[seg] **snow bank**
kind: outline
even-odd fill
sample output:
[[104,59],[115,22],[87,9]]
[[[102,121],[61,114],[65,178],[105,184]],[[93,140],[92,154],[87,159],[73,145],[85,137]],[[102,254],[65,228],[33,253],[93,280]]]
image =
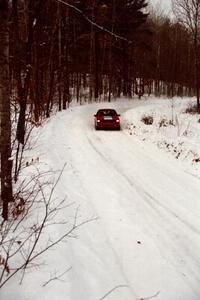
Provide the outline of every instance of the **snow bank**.
[[[185,113],[186,108],[196,100],[175,98],[170,100],[170,99],[161,104],[137,107],[124,113],[124,126],[128,134],[138,138],[147,146],[150,144],[156,145],[160,149],[168,153],[181,162],[185,169],[200,178],[200,116],[197,114],[191,114]],[[150,116],[154,119],[152,125],[147,125],[141,120],[145,116]]]

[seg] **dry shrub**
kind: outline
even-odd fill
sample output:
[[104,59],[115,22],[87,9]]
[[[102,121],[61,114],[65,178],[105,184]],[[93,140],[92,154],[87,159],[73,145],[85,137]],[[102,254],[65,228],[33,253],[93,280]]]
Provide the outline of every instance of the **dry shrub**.
[[162,118],[159,123],[159,127],[167,127],[169,124],[168,120],[166,118]]
[[193,114],[197,114],[198,113],[198,109],[196,104],[192,104],[190,103],[187,108],[186,107],[185,113]]
[[153,121],[153,116],[149,115],[144,115],[143,117],[142,115],[141,121],[146,125],[152,125],[154,120]]
[[159,123],[159,127],[160,127],[175,126],[174,122],[171,120],[167,120],[166,118],[162,118]]

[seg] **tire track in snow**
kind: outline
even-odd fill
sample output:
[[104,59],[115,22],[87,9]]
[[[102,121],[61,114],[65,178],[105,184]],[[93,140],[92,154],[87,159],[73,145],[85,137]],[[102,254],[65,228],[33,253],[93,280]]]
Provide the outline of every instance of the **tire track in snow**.
[[[148,192],[144,189],[142,187],[138,182],[136,185],[137,180],[136,178],[132,179],[129,178],[121,169],[117,167],[118,163],[119,162],[113,161],[113,157],[103,154],[94,144],[91,139],[87,136],[88,141],[89,143],[95,151],[95,152],[99,154],[99,156],[113,166],[111,167],[116,170],[119,175],[124,177],[125,179],[129,184],[129,185],[135,189],[139,195],[143,194],[142,195],[144,199],[153,201],[154,202],[161,208],[164,210],[169,214],[180,222],[194,233],[196,233],[200,238],[200,229],[199,229],[195,227],[184,219],[179,216],[172,210],[168,207],[159,201]],[[156,205],[155,207],[152,208],[156,208]]]
[[[124,271],[124,269],[121,263],[119,262],[121,261],[119,256],[110,239],[107,233],[106,229],[103,229],[104,234],[106,241],[106,245],[107,243],[108,247],[112,253],[112,257],[114,258],[114,263],[118,266],[120,274],[120,275],[123,279],[123,284],[125,284],[126,285],[131,297],[130,299],[136,299],[137,297],[137,295],[132,286],[129,279]],[[79,170],[76,170],[75,165],[76,165],[75,161],[74,164],[70,163],[71,167],[81,186],[83,191],[84,191],[85,198],[91,199],[90,198],[91,195],[88,192],[88,191],[83,185],[80,174],[79,175]],[[97,216],[99,215],[97,210],[94,204],[90,201],[89,204],[90,205]],[[88,154],[86,149],[79,149],[83,156],[87,157]],[[102,154],[98,153],[98,157],[99,156]],[[101,161],[103,159],[104,161],[103,157],[101,157]]]
[[[170,246],[173,251],[183,258],[181,260],[188,264],[185,266],[188,270],[187,274],[192,274],[196,281],[199,282],[200,280],[200,263],[199,256],[194,256],[194,253],[191,249],[189,241],[188,235],[184,233],[184,229],[180,229],[180,226],[183,226],[190,230],[194,234],[196,235],[196,239],[200,237],[200,230],[184,219],[176,214],[175,212],[155,198],[138,183],[136,178],[129,178],[126,173],[122,171],[122,168],[117,167],[119,162],[114,160],[113,161],[113,156],[109,155],[110,151],[104,151],[104,153],[100,150],[98,150],[102,148],[96,146],[91,138],[87,134],[87,139],[89,143],[96,153],[107,163],[117,172],[120,177],[124,178],[131,188],[135,190],[138,194],[149,207],[152,211],[156,212],[164,226],[162,227],[162,231],[164,230],[168,238],[172,241]],[[181,233],[182,240],[181,238],[178,242],[176,236],[175,232]],[[95,141],[96,141],[102,145],[103,141],[99,137],[95,137]],[[168,228],[170,224],[171,231],[170,234]],[[180,245],[179,249],[183,250],[178,252],[178,245]],[[184,280],[188,283],[188,278]],[[199,291],[196,291],[197,295],[199,295]],[[191,267],[191,263],[193,263],[193,268]],[[188,241],[187,245],[184,241]],[[170,262],[174,265],[174,261]],[[177,225],[177,221],[180,223]],[[166,219],[166,215],[168,216]],[[187,258],[187,262],[185,261]]]
[[[183,239],[187,240],[187,236],[183,233],[184,229],[180,231],[180,226],[189,228],[187,224],[192,225],[183,218],[181,218],[186,224],[184,224],[178,219],[180,216],[162,203],[148,191],[140,183],[137,177],[130,174],[130,176],[126,173],[126,169],[120,159],[120,151],[119,154],[119,160],[113,156],[111,146],[109,143],[109,138],[119,137],[119,143],[121,142],[128,146],[128,138],[126,143],[124,131],[117,133],[117,135],[104,132],[97,132],[88,127],[88,123],[86,127],[84,126],[80,128],[74,129],[74,133],[82,138],[81,143],[78,139],[73,141],[79,148],[81,145],[80,151],[83,155],[79,161],[84,158],[88,161],[90,150],[89,145],[98,156],[99,158],[97,162],[102,164],[105,170],[108,170],[118,185],[120,184],[120,177],[126,188],[130,189],[129,194],[133,191],[138,194],[139,198],[137,201],[142,200],[144,207],[144,216],[140,212],[140,216],[151,218],[152,224],[147,232],[151,234],[155,238],[153,235],[153,230],[157,230],[160,222],[162,228],[159,229],[160,234],[159,241],[154,241],[158,249],[160,247],[162,252],[165,252],[163,256],[167,262],[171,264],[174,268],[178,267],[178,272],[190,274],[191,287],[193,281],[199,282],[199,266],[198,255],[194,255],[193,249],[186,249]],[[120,269],[121,275],[128,284],[131,279],[119,255],[119,251],[112,242],[112,240],[106,232],[106,228],[104,229],[108,246],[112,249],[114,258]],[[186,265],[180,267],[180,260],[177,260],[178,255],[185,260],[186,258]],[[93,156],[93,163],[89,166],[88,171],[92,171],[92,169],[95,165],[94,161],[96,161],[97,156]],[[181,235],[181,241],[176,241],[176,232]],[[185,282],[189,285],[188,278],[184,278]],[[130,215],[126,209],[128,219],[132,217]],[[196,292],[199,297],[199,291],[196,287]],[[163,246],[163,242],[167,250],[166,252]],[[190,228],[191,233],[193,234],[193,228]],[[198,237],[199,233],[198,231],[195,236]],[[155,218],[159,218],[158,222]],[[134,286],[133,281],[131,286]],[[129,146],[129,152],[131,150]],[[166,177],[169,174],[165,174]]]

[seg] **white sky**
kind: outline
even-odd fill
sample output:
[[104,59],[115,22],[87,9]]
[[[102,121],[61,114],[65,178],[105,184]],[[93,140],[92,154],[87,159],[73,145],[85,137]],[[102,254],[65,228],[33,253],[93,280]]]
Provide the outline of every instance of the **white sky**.
[[159,6],[163,8],[164,9],[166,9],[170,10],[171,6],[171,0],[149,0],[149,3],[151,3],[155,6],[159,4]]

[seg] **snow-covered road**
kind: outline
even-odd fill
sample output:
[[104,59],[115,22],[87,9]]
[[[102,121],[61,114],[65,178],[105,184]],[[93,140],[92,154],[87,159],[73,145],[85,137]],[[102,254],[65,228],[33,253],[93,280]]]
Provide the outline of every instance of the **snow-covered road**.
[[[146,148],[141,142],[129,136],[125,129],[120,132],[106,131],[95,131],[93,127],[93,115],[97,108],[104,104],[92,105],[76,108],[70,114],[61,113],[51,125],[53,134],[49,148],[50,159],[55,162],[55,158],[60,167],[66,161],[71,172],[66,172],[59,185],[68,189],[68,197],[79,205],[81,213],[84,217],[97,216],[98,220],[81,229],[77,240],[71,243],[71,261],[72,269],[69,275],[71,290],[69,294],[69,300],[89,300],[99,299],[110,290],[117,288],[108,296],[109,300],[128,300],[149,297],[155,295],[159,292],[157,299],[168,300],[200,300],[200,187],[199,180],[180,169],[175,161],[167,159],[163,154],[153,147]],[[122,113],[126,108],[118,104],[111,104]]]
[[[75,206],[79,208],[79,217],[81,221],[96,217],[95,221],[90,222],[79,228],[76,238],[72,239],[61,249],[56,250],[56,255],[60,256],[60,266],[69,265],[73,268],[68,272],[66,282],[61,284],[56,281],[40,292],[40,299],[77,300],[101,300],[107,294],[106,300],[124,300],[149,299],[153,298],[163,300],[200,300],[200,188],[199,179],[185,172],[174,158],[170,158],[152,145],[148,147],[135,137],[131,136],[125,128],[123,117],[123,112],[134,106],[134,102],[126,103],[119,102],[110,104],[122,114],[122,128],[121,132],[109,131],[95,131],[93,125],[93,115],[99,107],[105,106],[105,104],[94,104],[72,108],[70,112],[62,112],[58,114],[46,125],[48,129],[44,133],[42,137],[45,147],[41,160],[45,161],[53,167],[61,168],[66,161],[67,165],[57,187],[57,193],[59,197],[67,196],[70,202],[75,202]],[[36,300],[39,295],[35,291],[29,299]],[[68,219],[68,208],[64,213]]]

